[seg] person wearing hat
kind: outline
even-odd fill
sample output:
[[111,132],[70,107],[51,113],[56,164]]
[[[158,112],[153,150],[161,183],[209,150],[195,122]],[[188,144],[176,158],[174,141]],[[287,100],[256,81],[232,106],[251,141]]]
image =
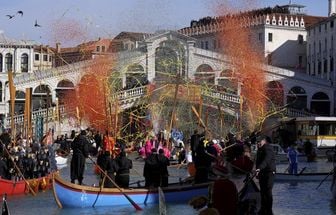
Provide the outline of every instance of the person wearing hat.
[[75,180],[78,180],[78,184],[81,185],[83,180],[83,176],[85,167],[85,160],[89,155],[89,142],[86,137],[86,131],[82,129],[81,134],[77,136],[71,144],[71,147],[73,151],[72,159],[71,160],[70,171],[71,183],[75,183]]
[[272,192],[273,187],[276,168],[275,161],[275,155],[272,146],[268,144],[270,139],[265,136],[259,136],[257,139],[257,144],[258,148],[256,162],[256,175],[259,179],[261,199],[261,208],[259,212],[260,215],[273,215],[272,208],[273,201]]

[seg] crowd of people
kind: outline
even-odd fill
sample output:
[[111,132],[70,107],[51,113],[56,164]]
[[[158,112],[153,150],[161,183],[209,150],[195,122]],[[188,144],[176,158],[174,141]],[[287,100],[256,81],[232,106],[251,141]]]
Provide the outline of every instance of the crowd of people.
[[5,179],[12,180],[22,180],[23,178],[30,179],[42,177],[47,176],[48,174],[57,170],[56,162],[55,157],[55,150],[54,145],[50,143],[50,139],[48,134],[44,136],[40,142],[33,139],[28,139],[23,138],[22,134],[16,135],[16,138],[12,138],[8,132],[5,132],[0,135],[0,176]]
[[[276,170],[275,165],[275,155],[269,139],[263,136],[253,134],[244,141],[229,133],[225,140],[207,138],[206,132],[200,133],[196,129],[193,134],[185,141],[161,134],[151,135],[145,140],[143,145],[138,145],[138,153],[144,160],[143,175],[146,187],[167,187],[169,183],[169,176],[168,167],[173,159],[177,159],[179,164],[187,163],[193,165],[194,173],[189,172],[195,183],[205,183],[219,175],[235,171],[242,173],[250,173],[254,166],[256,174],[259,179],[262,205],[261,214],[272,214],[272,189]],[[9,133],[3,133],[0,137],[0,177],[7,179],[36,178],[45,176],[52,172],[57,170],[55,159],[55,145],[59,146],[57,153],[66,155],[72,152],[72,156],[70,168],[71,183],[83,184],[85,165],[85,159],[92,159],[91,156],[97,156],[97,168],[100,175],[100,186],[109,188],[116,187],[128,188],[130,181],[130,171],[133,166],[132,161],[127,157],[125,141],[114,138],[107,132],[103,135],[97,131],[88,129],[77,134],[73,131],[70,136],[64,135],[58,136],[54,144],[50,134],[45,135],[39,143],[31,139],[26,140],[19,134],[13,142]],[[289,173],[297,174],[298,164],[297,157],[300,149],[309,156],[313,150],[312,144],[306,143],[302,144],[303,148],[297,148],[300,144],[291,144],[287,150],[289,162]],[[251,144],[256,144],[258,148],[255,165],[251,157]],[[219,169],[221,173],[217,174]]]

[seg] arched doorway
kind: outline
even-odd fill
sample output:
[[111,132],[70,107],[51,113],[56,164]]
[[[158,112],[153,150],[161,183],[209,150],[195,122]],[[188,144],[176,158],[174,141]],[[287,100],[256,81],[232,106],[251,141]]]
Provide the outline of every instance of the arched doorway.
[[137,64],[132,64],[134,65],[130,65],[127,69],[126,76],[126,88],[129,89],[142,86],[147,84],[147,75],[144,70],[144,69],[141,65]]
[[32,97],[32,104],[33,110],[36,110],[42,108],[46,108],[51,105],[51,93],[50,89],[48,85],[41,84],[34,89]]
[[272,81],[267,83],[266,93],[267,99],[266,97],[267,103],[267,105],[270,111],[273,108],[280,107],[284,105],[284,90],[283,86],[280,82],[276,81]]
[[307,95],[305,91],[302,87],[298,86],[294,86],[296,87],[291,88],[287,95],[287,103],[289,107],[300,110],[306,110],[307,108]]
[[56,93],[56,96],[59,100],[59,104],[63,104],[64,102],[65,97],[74,91],[75,87],[73,83],[71,81],[67,80],[62,80],[57,84],[57,88],[55,89]]
[[195,78],[195,82],[198,84],[210,85],[214,85],[215,77],[215,73],[211,66],[207,64],[202,64],[196,69]]
[[311,112],[316,114],[318,115],[325,116],[329,116],[330,114],[330,101],[328,95],[322,92],[317,92],[319,93],[315,93],[312,97],[311,104]]

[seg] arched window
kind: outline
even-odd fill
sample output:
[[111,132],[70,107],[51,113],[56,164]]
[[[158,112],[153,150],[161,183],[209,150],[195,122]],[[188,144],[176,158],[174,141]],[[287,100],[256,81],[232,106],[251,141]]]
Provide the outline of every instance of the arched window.
[[313,112],[315,114],[323,116],[328,116],[330,115],[331,105],[329,97],[326,93],[322,92],[317,92],[312,96],[311,105],[311,112]]
[[7,72],[12,70],[13,66],[13,58],[12,54],[8,53],[5,55],[5,71]]
[[21,57],[21,72],[25,73],[28,72],[28,55],[26,54],[22,54]]
[[4,55],[0,54],[0,72],[4,72],[2,71],[3,65],[3,56]]
[[307,97],[306,92],[303,88],[299,86],[294,86],[296,87],[291,88],[287,95],[287,103],[289,107],[301,110],[303,110],[307,108]]

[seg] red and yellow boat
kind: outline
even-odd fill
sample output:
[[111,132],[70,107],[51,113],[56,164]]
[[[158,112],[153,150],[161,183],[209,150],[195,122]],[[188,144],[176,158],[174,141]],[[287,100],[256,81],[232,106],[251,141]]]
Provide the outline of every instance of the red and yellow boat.
[[[0,177],[0,194],[1,196],[5,194],[10,195],[15,195],[26,194],[30,193],[32,188],[32,190],[36,193],[39,191],[44,191],[52,188],[52,174],[55,174],[53,173],[52,173],[48,175],[47,176],[34,179],[21,180],[17,181],[13,180],[7,180]],[[30,186],[31,189],[30,190],[29,187]]]

